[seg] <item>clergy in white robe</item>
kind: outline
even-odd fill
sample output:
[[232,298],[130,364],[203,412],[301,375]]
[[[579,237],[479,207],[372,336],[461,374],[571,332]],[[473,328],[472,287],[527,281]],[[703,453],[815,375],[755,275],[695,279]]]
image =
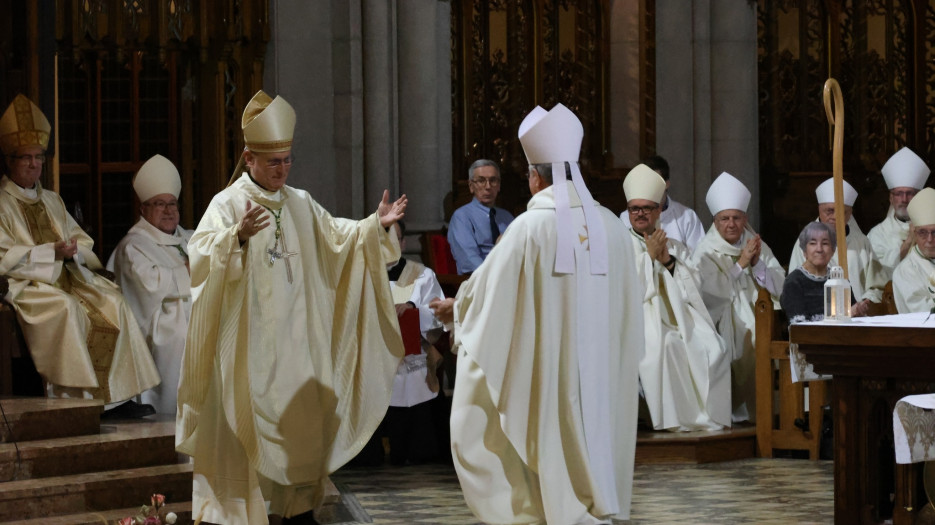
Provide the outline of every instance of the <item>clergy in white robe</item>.
[[899,264],[894,271],[893,282],[894,299],[899,313],[930,312],[935,306],[935,253],[935,190],[926,187],[913,197],[908,206],[908,212],[913,225],[915,244],[908,254]]
[[746,213],[750,198],[750,191],[738,180],[724,171],[707,191],[706,201],[715,221],[693,254],[693,263],[700,275],[702,298],[732,360],[732,421],[755,421],[755,321],[754,308],[760,287],[769,291],[777,309],[786,273],[769,247],[749,226]]
[[[638,364],[643,352],[642,289],[633,267],[633,253],[626,229],[612,212],[594,203],[582,179],[576,162],[584,129],[572,112],[560,104],[548,112],[538,107],[521,123],[519,135],[531,167],[528,177],[532,197],[525,212],[514,220],[483,263],[461,287],[454,303],[454,331],[458,362],[451,417],[452,454],[465,499],[479,520],[493,524],[522,523],[584,524],[609,523],[612,518],[628,519],[634,466],[638,389]],[[572,174],[572,182],[567,182],[564,160]]]
[[133,180],[133,187],[140,201],[140,219],[117,245],[107,264],[108,270],[113,271],[151,351],[162,381],[159,385],[142,393],[142,401],[155,407],[157,413],[174,415],[176,411],[179,374],[191,312],[191,282],[188,263],[188,241],[193,232],[179,226],[178,196],[181,189],[181,181],[178,171],[172,162],[160,155],[154,155],[140,168]]
[[[848,275],[856,301],[854,306],[855,314],[864,315],[867,311],[871,302],[878,303],[882,301],[883,291],[889,279],[883,267],[877,259],[870,241],[862,232],[852,216],[853,205],[857,197],[857,191],[844,180],[844,202],[845,208]],[[835,228],[833,178],[829,178],[816,188],[816,196],[818,203],[818,220]],[[804,252],[797,240],[792,249],[788,268],[797,269],[805,260]],[[834,266],[838,265],[836,250],[829,265]]]
[[[159,375],[139,329],[117,286],[93,272],[103,268],[93,249],[93,241],[68,213],[60,196],[43,188],[39,182],[50,130],[49,124],[38,108],[24,96],[18,95],[0,119],[0,140],[7,171],[0,181],[0,273],[8,277],[10,287],[5,299],[14,307],[33,361],[51,396],[96,398],[108,403],[126,400],[160,383]],[[147,415],[137,411],[134,416]]]
[[[658,221],[661,229],[665,232],[668,238],[680,242],[693,251],[705,234],[704,228],[698,216],[694,210],[672,199],[669,193],[670,183],[669,175],[670,171],[668,163],[663,157],[657,155],[647,158],[644,164],[654,170],[665,180],[666,190],[662,198],[661,213]],[[625,210],[620,215],[626,226],[631,226],[628,214]]]
[[268,513],[283,516],[283,523],[315,523],[311,512],[322,502],[326,477],[355,455],[370,437],[384,415],[403,348],[385,266],[399,258],[398,242],[387,230],[405,212],[405,197],[390,204],[387,191],[375,214],[360,221],[332,217],[307,192],[284,185],[294,162],[290,153],[296,113],[281,96],[273,100],[261,90],[246,107],[242,123],[246,147],[242,159],[248,170],[213,198],[189,243],[193,307],[179,385],[176,444],[179,451],[194,457],[193,510],[195,517],[211,523],[268,524]]
[[930,170],[921,158],[907,147],[903,147],[886,162],[881,170],[889,191],[889,208],[885,219],[871,229],[867,235],[872,245],[874,252],[884,269],[887,280],[891,279],[895,268],[908,254],[914,243],[907,207],[912,198],[925,186]]
[[655,429],[675,431],[713,430],[731,426],[731,396],[730,392],[731,360],[701,298],[697,273],[690,265],[690,253],[683,243],[668,238],[665,231],[655,228],[661,211],[659,204],[666,187],[663,178],[643,163],[630,171],[623,183],[631,226],[630,235],[634,250],[637,275],[645,287],[643,301],[645,336],[645,353],[639,365],[642,390]]

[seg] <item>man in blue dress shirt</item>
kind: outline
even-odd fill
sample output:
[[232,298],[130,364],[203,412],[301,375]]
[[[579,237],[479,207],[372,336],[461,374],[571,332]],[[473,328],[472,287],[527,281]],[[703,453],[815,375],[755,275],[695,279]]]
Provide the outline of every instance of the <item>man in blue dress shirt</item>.
[[493,247],[499,237],[514,218],[508,211],[494,206],[500,187],[501,179],[498,165],[493,160],[479,159],[469,167],[469,188],[474,197],[471,202],[455,210],[450,221],[448,239],[459,274],[469,274],[479,266]]

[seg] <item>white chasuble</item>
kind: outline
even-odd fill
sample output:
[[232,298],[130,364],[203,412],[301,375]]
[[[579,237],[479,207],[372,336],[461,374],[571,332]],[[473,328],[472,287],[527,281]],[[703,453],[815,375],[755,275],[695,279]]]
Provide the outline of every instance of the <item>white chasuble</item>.
[[731,426],[731,358],[707,311],[700,294],[697,272],[690,267],[690,252],[684,244],[669,238],[667,245],[669,254],[676,259],[672,274],[660,263],[650,258],[644,237],[630,229],[630,235],[635,252],[636,270],[646,288],[643,300],[646,352],[640,363],[640,380],[644,397],[650,412],[654,429],[660,430],[684,431],[717,429]]
[[464,496],[475,515],[486,523],[608,523],[610,518],[629,519],[636,434],[639,361],[643,353],[642,285],[634,273],[632,248],[624,225],[608,210],[598,207],[606,232],[609,260],[614,261],[606,275],[592,275],[582,206],[571,183],[566,181],[572,230],[575,234],[574,274],[555,273],[557,238],[552,186],[538,193],[530,200],[527,211],[515,219],[483,263],[461,287],[455,302],[455,343],[459,358],[451,417],[452,453]]
[[[94,397],[107,403],[126,400],[160,383],[160,378],[144,339],[117,285],[91,272],[102,267],[93,250],[93,242],[68,213],[61,199],[56,193],[43,190],[37,183],[36,190],[23,190],[5,176],[0,181],[0,274],[8,276],[10,287],[6,297],[16,310],[31,356],[40,375],[50,384],[53,395]],[[56,260],[53,245],[57,241],[77,238],[78,252],[70,261]]]
[[893,285],[894,297],[897,309],[900,314],[920,312],[930,312],[935,305],[935,300],[928,287],[933,287],[931,280],[935,278],[935,261],[927,258],[922,255],[917,246],[913,246],[903,260],[896,268],[893,275]]
[[746,229],[737,244],[726,243],[713,224],[693,254],[693,266],[699,271],[702,298],[732,360],[731,390],[732,394],[732,420],[736,422],[746,420],[755,422],[755,320],[754,309],[760,287],[766,288],[770,292],[775,308],[779,308],[779,300],[785,276],[784,270],[765,241],[761,241],[761,253],[757,264],[741,269],[737,261],[746,242],[756,234]]
[[128,305],[132,311],[151,351],[162,380],[160,385],[143,393],[141,397],[144,403],[152,404],[159,414],[176,414],[179,373],[191,311],[191,280],[187,266],[187,243],[193,232],[179,227],[173,235],[163,232],[141,217],[116,247],[107,264],[108,270],[113,271]]
[[884,277],[887,281],[891,279],[896,266],[900,263],[900,247],[909,235],[909,221],[901,221],[895,217],[895,211],[891,205],[885,219],[870,230],[867,236],[872,246],[873,251],[877,259],[883,268]]
[[[879,304],[882,300],[883,292],[889,277],[874,253],[874,249],[869,239],[860,230],[853,220],[848,224],[850,231],[846,236],[847,248],[848,274],[854,297],[857,302],[866,299]],[[804,253],[797,240],[792,249],[789,265],[790,269],[798,268],[805,260]],[[837,252],[835,251],[829,262],[829,267],[838,265]]]
[[[359,453],[386,413],[396,367],[404,353],[385,266],[399,258],[397,238],[380,226],[376,214],[359,221],[331,217],[307,192],[286,186],[275,192],[264,191],[245,174],[213,198],[189,244],[192,283],[193,311],[180,375],[176,441],[178,450],[194,457],[193,512],[207,522],[265,524],[267,512],[290,517],[310,510],[322,503],[324,478]],[[240,246],[236,230],[248,203],[265,207],[271,224]]]

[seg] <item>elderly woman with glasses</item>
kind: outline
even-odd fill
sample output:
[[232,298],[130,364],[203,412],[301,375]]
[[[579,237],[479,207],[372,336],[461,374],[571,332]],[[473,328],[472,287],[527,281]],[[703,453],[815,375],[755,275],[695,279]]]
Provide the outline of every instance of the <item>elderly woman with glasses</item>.
[[[824,285],[828,277],[828,265],[836,249],[836,238],[833,230],[829,225],[819,222],[810,222],[799,234],[798,243],[805,255],[805,259],[801,265],[791,270],[785,280],[780,303],[791,323],[818,320],[824,316]],[[867,306],[866,302],[856,303],[852,294],[852,316],[857,317],[867,315]]]

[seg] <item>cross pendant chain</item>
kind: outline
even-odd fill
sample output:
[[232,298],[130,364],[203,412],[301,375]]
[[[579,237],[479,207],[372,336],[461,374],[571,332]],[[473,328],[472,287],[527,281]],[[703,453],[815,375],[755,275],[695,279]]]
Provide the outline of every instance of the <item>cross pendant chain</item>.
[[270,257],[268,263],[272,266],[277,260],[282,259],[285,263],[287,279],[291,285],[293,282],[293,275],[289,258],[297,255],[297,252],[289,252],[285,245],[284,237],[282,233],[281,222],[281,214],[282,210],[275,211],[265,206],[273,216],[276,224],[275,237],[275,245],[271,248],[267,249],[267,253]]

